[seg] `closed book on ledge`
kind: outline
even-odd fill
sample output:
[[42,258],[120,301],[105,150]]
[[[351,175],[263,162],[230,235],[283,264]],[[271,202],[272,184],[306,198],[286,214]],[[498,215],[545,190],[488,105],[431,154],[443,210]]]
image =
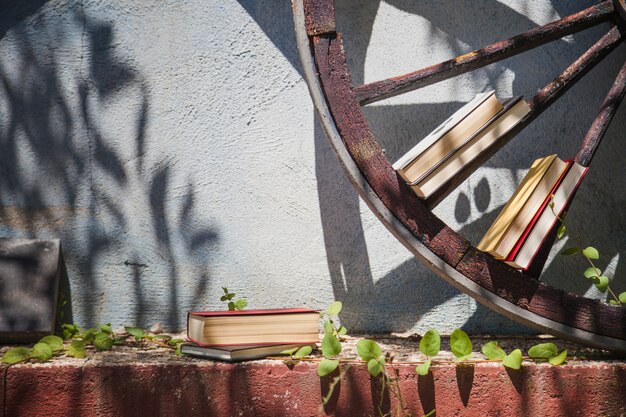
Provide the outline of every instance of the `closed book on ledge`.
[[[247,360],[258,359],[281,354],[283,351],[304,346],[299,344],[260,345],[242,346],[238,345],[232,346],[210,347],[201,346],[189,343],[186,343],[181,346],[181,352],[186,355],[208,359],[228,361],[231,362]],[[309,344],[314,349],[317,345]]]
[[301,308],[284,309],[250,310],[188,312],[187,333],[188,339],[196,344],[204,346],[262,345],[285,344],[315,344],[319,339],[319,325],[320,315],[319,311]]

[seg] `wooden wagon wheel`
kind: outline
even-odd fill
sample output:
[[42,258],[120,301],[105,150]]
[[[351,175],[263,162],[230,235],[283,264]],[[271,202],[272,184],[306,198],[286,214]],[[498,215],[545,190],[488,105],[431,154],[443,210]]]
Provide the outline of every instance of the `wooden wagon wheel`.
[[[353,87],[343,50],[341,34],[336,31],[333,0],[293,0],[296,37],[305,77],[314,103],[331,146],[356,190],[381,221],[414,255],[446,281],[491,309],[519,322],[559,337],[606,349],[626,352],[626,307],[611,306],[601,301],[582,297],[545,284],[536,279],[543,267],[554,237],[542,247],[529,273],[524,274],[480,251],[431,212],[432,208],[513,137],[527,126],[623,40],[622,27],[626,21],[626,0],[608,0],[567,17],[455,58],[405,75]],[[445,185],[429,200],[420,200],[396,174],[373,135],[363,114],[361,106],[439,82],[515,55],[604,22],[612,22],[612,27],[605,35],[561,74],[537,93],[529,102],[531,111],[495,145],[463,170],[452,183]],[[624,95],[626,88],[626,64],[617,76],[575,159],[581,165],[588,166]]]

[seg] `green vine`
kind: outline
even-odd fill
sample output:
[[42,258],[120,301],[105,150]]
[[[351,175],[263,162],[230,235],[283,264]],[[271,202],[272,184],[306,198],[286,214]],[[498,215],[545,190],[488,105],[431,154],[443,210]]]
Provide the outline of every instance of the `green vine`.
[[145,342],[171,349],[180,356],[180,346],[185,340],[173,338],[170,334],[153,334],[143,329],[136,327],[125,327],[123,334],[115,334],[110,324],[102,324],[85,330],[74,324],[62,324],[62,337],[54,335],[45,336],[36,343],[32,348],[22,347],[15,347],[10,349],[0,358],[0,362],[10,365],[32,361],[37,362],[46,362],[55,357],[63,355],[76,358],[85,358],[87,354],[87,348],[93,348],[99,351],[107,351],[118,345],[130,344],[130,337],[136,342]]
[[561,252],[562,255],[569,256],[578,254],[581,255],[589,266],[584,270],[583,274],[586,279],[590,280],[597,289],[603,293],[608,292],[611,298],[607,301],[612,305],[620,306],[626,304],[626,291],[622,292],[617,295],[612,290],[609,285],[610,279],[594,264],[593,260],[599,260],[600,256],[599,252],[595,247],[589,246],[583,248],[583,245],[576,235],[570,231],[564,217],[559,216],[554,210],[553,194],[549,205],[556,218],[560,221],[561,225],[557,232],[557,239],[562,239],[566,233],[574,240],[576,246],[569,247]]

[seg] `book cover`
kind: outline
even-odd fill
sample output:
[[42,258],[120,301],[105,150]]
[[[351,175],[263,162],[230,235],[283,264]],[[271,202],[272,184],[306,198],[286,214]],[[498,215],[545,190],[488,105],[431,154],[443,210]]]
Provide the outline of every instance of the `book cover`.
[[188,313],[187,328],[187,336],[190,341],[202,346],[214,346],[237,345],[243,346],[258,345],[301,344],[315,343],[319,338],[319,311],[305,308],[291,308],[287,309],[238,310],[228,311],[204,311]]
[[465,144],[468,139],[477,132],[497,114],[503,109],[503,105],[494,94],[492,94],[455,126],[442,136],[404,167],[397,171],[406,182],[411,183],[424,178],[425,174],[440,165],[453,153]]
[[537,159],[533,163],[527,174],[492,224],[477,247],[480,251],[490,252],[495,249],[519,212],[539,183],[556,157],[558,156],[554,154],[549,156]]
[[486,100],[495,94],[495,91],[490,91],[478,95],[442,123],[427,136],[420,141],[401,158],[393,164],[393,169],[397,171],[403,170],[410,163],[466,117]]
[[557,216],[560,216],[580,185],[584,176],[588,170],[588,167],[584,167],[576,163],[571,163],[568,172],[553,193],[554,208],[549,208],[549,197],[533,224],[529,226],[528,231],[516,246],[516,252],[507,257],[506,262],[513,267],[524,270],[528,269],[539,250],[545,241],[546,238],[558,220]]
[[[277,355],[286,350],[302,347],[308,345],[294,344],[263,345],[239,346],[241,345],[216,347],[206,347],[188,343],[181,344],[181,353],[187,355],[209,359],[220,360],[232,362],[238,361],[264,358],[268,356]],[[314,349],[316,348],[316,344],[308,344]]]
[[419,198],[427,198],[433,194],[451,178],[479,155],[495,143],[521,120],[530,110],[528,104],[520,97],[515,97],[504,102],[504,109],[499,113],[477,132],[466,140],[459,149],[454,151],[445,159],[441,165],[428,172],[426,178],[422,181],[410,185]]
[[565,176],[571,162],[564,162],[559,158],[555,158],[547,171],[522,207],[509,226],[494,249],[489,252],[498,259],[504,259],[509,255],[524,232],[533,222],[533,219],[546,203],[546,199],[553,193],[555,189]]

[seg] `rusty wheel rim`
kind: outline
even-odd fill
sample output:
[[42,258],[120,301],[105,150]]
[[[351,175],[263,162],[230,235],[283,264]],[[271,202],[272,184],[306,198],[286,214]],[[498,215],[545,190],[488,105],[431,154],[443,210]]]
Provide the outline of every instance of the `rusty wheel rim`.
[[[473,245],[429,211],[474,170],[470,167],[449,187],[426,201],[419,200],[405,184],[399,181],[371,131],[361,109],[363,105],[435,83],[509,57],[603,22],[613,22],[612,29],[560,75],[538,92],[529,103],[531,111],[516,127],[505,135],[502,146],[527,126],[578,80],[622,42],[621,26],[624,9],[621,0],[605,1],[575,14],[462,56],[403,76],[364,85],[352,87],[339,34],[335,27],[333,0],[293,0],[296,37],[306,82],[330,144],[352,185],[387,229],[422,262],[447,282],[491,309],[518,322],[565,339],[610,350],[626,352],[626,308],[620,308],[570,293],[543,283],[532,277],[540,274],[549,252],[542,248],[542,255],[528,274],[522,274],[476,249]],[[588,167],[626,90],[626,64],[617,76],[576,157],[577,162]],[[499,147],[475,162],[481,164],[497,151]]]

